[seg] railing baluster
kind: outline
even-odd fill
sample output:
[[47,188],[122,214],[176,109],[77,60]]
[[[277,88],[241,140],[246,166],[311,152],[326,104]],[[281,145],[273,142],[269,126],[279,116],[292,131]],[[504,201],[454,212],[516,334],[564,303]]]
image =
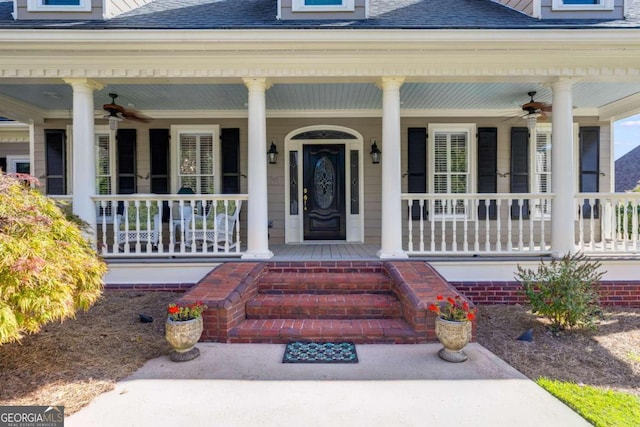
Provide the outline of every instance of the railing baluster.
[[519,209],[518,234],[518,248],[521,253],[523,249],[523,220],[524,212],[523,205],[524,207],[523,199],[519,197],[518,202]]
[[[478,214],[474,215],[474,250],[475,252],[479,252],[479,232],[480,222]],[[476,198],[474,201],[475,213],[479,212],[480,201]]]
[[490,231],[490,213],[489,209],[490,205],[490,201],[488,204],[489,199],[485,199],[485,213],[486,211],[485,218],[485,252],[491,252]]
[[430,210],[429,208],[429,216],[431,232],[430,235],[430,248],[431,252],[435,252],[435,202],[432,198],[429,201]]
[[413,201],[412,199],[407,201],[408,217],[408,228],[407,226],[408,234],[408,250],[409,252],[413,252],[413,224],[412,211]]
[[453,252],[457,252],[457,218],[456,214],[457,208],[457,199],[453,199],[451,200],[452,220],[452,239],[451,248]]
[[420,241],[419,245],[420,249],[420,252],[424,252],[425,248],[424,239],[424,199],[420,199],[419,201],[420,215],[419,213],[420,223],[419,221]]
[[463,249],[464,253],[469,252],[468,239],[468,219],[470,212],[469,206],[470,200],[466,198],[462,200],[463,204],[463,213],[464,211],[463,218]]
[[501,253],[502,249],[502,242],[501,217],[500,213],[501,207],[501,199],[496,199],[496,209],[495,207],[496,213],[496,251]]

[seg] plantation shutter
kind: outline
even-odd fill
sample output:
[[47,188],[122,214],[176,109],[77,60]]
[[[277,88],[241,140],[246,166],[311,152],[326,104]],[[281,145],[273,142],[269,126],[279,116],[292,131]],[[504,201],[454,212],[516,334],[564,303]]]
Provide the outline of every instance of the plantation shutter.
[[[545,131],[540,130],[536,132],[535,150],[535,158],[534,185],[533,192],[540,193],[551,193],[552,174],[551,165],[552,141],[552,134],[551,130]],[[550,215],[551,206],[548,199],[536,199],[534,209],[537,216]]]
[[178,171],[180,187],[186,187],[190,188],[197,194],[214,194],[214,146],[212,134],[180,133],[179,150],[179,171]]
[[[529,193],[529,130],[525,127],[515,127],[511,129],[511,155],[510,178],[510,193]],[[519,219],[521,214],[523,219],[529,219],[529,211],[528,200],[525,200],[521,208],[517,201],[513,201],[511,209],[511,215],[512,219]]]
[[136,138],[136,129],[119,129],[117,132],[117,147],[116,151],[117,155],[117,194],[132,194],[137,192],[137,182],[136,177],[137,173],[136,160],[136,149],[137,145]]
[[[478,193],[497,193],[497,128],[478,128],[478,154],[477,158],[478,182]],[[487,211],[486,200],[480,200],[478,210],[478,218],[482,220],[486,219]],[[496,204],[496,200],[491,200],[488,209],[490,219],[496,219],[497,213]]]
[[[67,193],[66,180],[66,152],[65,145],[66,135],[64,130],[45,130],[45,164],[46,186],[46,193],[49,195],[63,195]],[[6,163],[3,169],[6,170]]]
[[111,175],[111,159],[109,135],[107,134],[101,134],[96,136],[97,139],[96,144],[96,188],[97,194],[103,195],[112,194]]
[[[427,147],[426,143],[427,137],[427,128],[408,128],[408,144],[407,148],[408,160],[408,180],[407,189],[408,193],[426,193],[426,153]],[[414,201],[410,217],[414,220],[420,220],[420,207],[418,202]],[[424,207],[423,218],[426,218],[426,204]]]
[[150,153],[150,189],[152,193],[159,194],[168,194],[170,191],[170,158],[169,129],[149,129]]
[[240,132],[239,128],[221,129],[221,155],[222,193],[227,194],[236,194],[240,193],[240,155],[239,151],[240,141]]
[[[600,141],[600,128],[596,126],[592,127],[581,127],[579,134],[579,192],[599,192],[599,186],[600,168],[599,163]],[[592,207],[589,205],[588,200],[584,200],[582,208],[582,212],[583,218],[591,218],[591,214]],[[594,218],[599,218],[599,200],[597,200],[593,209]]]

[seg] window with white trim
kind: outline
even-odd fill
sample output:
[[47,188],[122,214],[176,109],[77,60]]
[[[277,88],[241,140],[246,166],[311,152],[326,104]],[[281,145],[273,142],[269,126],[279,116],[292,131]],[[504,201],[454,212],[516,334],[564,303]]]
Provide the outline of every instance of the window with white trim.
[[100,195],[106,195],[111,194],[114,187],[113,182],[114,173],[113,172],[114,163],[112,157],[113,151],[109,133],[96,133],[96,193]]
[[315,12],[354,11],[354,0],[292,0],[292,12]]
[[217,126],[179,126],[172,127],[175,157],[176,163],[175,191],[184,187],[189,188],[197,194],[209,194],[220,193],[220,145],[219,130]]
[[[532,144],[533,152],[531,158],[534,163],[532,169],[534,173],[532,175],[533,182],[531,186],[534,193],[551,193],[551,163],[552,141],[552,130],[548,127],[536,129],[535,134],[535,144]],[[550,199],[533,200],[533,212],[535,217],[549,216],[551,212]]]
[[[475,125],[429,125],[430,154],[429,159],[429,187],[432,193],[447,194],[462,194],[472,192],[473,187],[471,170],[472,160],[470,140],[475,130]],[[448,215],[466,215],[464,200],[445,200],[436,200],[434,213]]]
[[573,11],[592,10],[613,10],[614,6],[614,0],[552,0],[552,10],[557,11],[568,11],[575,10]]
[[27,9],[30,12],[91,12],[91,0],[28,0]]
[[[96,194],[101,195],[109,195],[114,193],[115,183],[114,184],[115,171],[115,150],[112,143],[109,130],[106,126],[96,126],[95,133],[95,153],[96,159],[95,168]],[[109,201],[98,207],[98,218],[105,216],[110,220],[113,216],[113,211],[112,202]]]

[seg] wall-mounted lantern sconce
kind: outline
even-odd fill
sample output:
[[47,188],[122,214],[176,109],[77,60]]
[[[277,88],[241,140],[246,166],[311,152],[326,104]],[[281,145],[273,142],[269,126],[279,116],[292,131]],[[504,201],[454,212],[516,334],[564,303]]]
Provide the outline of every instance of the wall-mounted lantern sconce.
[[373,139],[373,142],[371,146],[370,156],[373,164],[377,164],[380,163],[381,157],[381,152],[378,147],[375,139]]
[[272,140],[270,148],[268,152],[267,151],[268,159],[268,163],[271,164],[275,164],[277,163],[278,153],[274,140]]

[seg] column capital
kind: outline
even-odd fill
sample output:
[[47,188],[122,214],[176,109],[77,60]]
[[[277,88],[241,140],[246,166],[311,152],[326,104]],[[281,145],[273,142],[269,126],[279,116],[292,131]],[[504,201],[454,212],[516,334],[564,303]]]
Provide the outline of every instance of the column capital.
[[553,90],[560,90],[564,88],[570,88],[576,83],[582,80],[582,78],[576,77],[557,77],[551,81],[551,86]]
[[246,87],[250,90],[256,90],[265,91],[273,85],[265,78],[242,78],[243,81]]
[[376,85],[382,90],[393,89],[399,90],[399,89],[405,81],[405,77],[401,76],[382,76]]
[[83,78],[68,78],[63,81],[75,88],[78,87],[84,87],[92,90],[92,91],[104,89],[104,84],[101,83],[95,80]]

